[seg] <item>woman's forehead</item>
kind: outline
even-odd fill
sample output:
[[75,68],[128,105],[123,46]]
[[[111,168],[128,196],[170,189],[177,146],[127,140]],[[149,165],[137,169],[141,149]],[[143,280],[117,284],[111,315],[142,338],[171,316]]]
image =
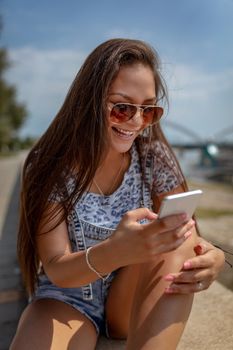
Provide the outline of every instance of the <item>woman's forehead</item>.
[[155,97],[155,81],[153,72],[150,67],[140,64],[135,64],[132,66],[125,66],[120,69],[119,72],[113,81],[110,87],[109,91],[109,95],[122,97],[127,99],[140,97],[144,100],[153,100]]

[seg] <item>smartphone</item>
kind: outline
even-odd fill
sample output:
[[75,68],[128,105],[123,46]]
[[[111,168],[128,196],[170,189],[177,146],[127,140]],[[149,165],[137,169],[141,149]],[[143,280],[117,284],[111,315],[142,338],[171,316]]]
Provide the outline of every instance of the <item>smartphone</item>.
[[197,206],[201,196],[203,192],[200,190],[193,190],[195,191],[190,191],[172,195],[163,198],[159,211],[158,216],[159,218],[163,218],[170,215],[185,213],[187,214],[187,218],[190,219],[194,213],[195,210]]

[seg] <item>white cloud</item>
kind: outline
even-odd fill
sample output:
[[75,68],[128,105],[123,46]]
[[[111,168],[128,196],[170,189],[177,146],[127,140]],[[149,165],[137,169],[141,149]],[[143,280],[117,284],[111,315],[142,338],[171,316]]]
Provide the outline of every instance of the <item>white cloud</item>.
[[179,64],[174,66],[165,67],[166,72],[165,77],[168,85],[170,98],[170,108],[167,120],[172,120],[189,128],[197,133],[204,138],[211,138],[222,129],[229,127],[233,124],[232,112],[233,108],[233,68],[223,70],[219,72],[207,72],[200,68],[183,64]]
[[221,94],[229,89],[233,89],[233,68],[228,69],[220,72],[206,72],[203,70],[196,67],[186,65],[182,64],[179,64],[173,67],[173,72],[169,72],[170,77],[167,77],[168,86],[171,94],[174,98],[183,100],[188,99],[192,101],[199,100],[204,100],[214,95]]
[[105,36],[107,39],[118,38],[133,38],[137,39],[140,38],[145,38],[149,36],[151,32],[147,32],[139,30],[130,30],[119,28],[112,28],[112,29],[108,31],[105,35]]
[[41,50],[30,47],[25,47],[18,49],[10,50],[9,55],[12,65],[6,75],[7,80],[17,87],[18,95],[18,99],[26,104],[30,113],[30,118],[25,128],[27,132],[40,133],[45,128],[56,113],[63,101],[67,91],[83,61],[85,56],[82,52],[71,50]]

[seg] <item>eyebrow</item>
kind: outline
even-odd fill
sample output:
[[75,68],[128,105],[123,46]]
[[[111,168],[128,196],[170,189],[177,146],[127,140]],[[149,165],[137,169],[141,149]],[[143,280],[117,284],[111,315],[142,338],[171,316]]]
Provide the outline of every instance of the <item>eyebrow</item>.
[[[115,92],[117,93],[110,93],[109,96],[112,95],[117,95],[122,97],[132,102],[134,102],[132,98],[129,96],[125,94],[120,92]],[[155,96],[150,98],[149,98],[145,100],[145,102],[150,101],[156,102],[154,101],[156,101],[156,97]]]

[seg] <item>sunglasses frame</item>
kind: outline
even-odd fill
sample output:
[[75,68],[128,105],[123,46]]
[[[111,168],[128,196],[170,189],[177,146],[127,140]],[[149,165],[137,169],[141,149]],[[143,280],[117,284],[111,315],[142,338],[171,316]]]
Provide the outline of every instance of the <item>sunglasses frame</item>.
[[142,111],[142,116],[143,114],[145,109],[150,107],[157,108],[161,111],[161,114],[158,120],[152,123],[149,123],[149,125],[153,125],[158,123],[160,120],[163,114],[163,108],[157,105],[144,105],[134,104],[126,102],[117,102],[119,103],[107,102],[113,106],[110,109],[109,107],[110,113],[110,118],[114,118],[115,117],[111,117],[111,113],[114,107],[118,105],[122,105],[133,106],[137,108],[136,112],[128,119],[124,121],[120,121],[115,123],[120,124],[128,121],[134,117],[138,112],[139,109],[141,113]]

